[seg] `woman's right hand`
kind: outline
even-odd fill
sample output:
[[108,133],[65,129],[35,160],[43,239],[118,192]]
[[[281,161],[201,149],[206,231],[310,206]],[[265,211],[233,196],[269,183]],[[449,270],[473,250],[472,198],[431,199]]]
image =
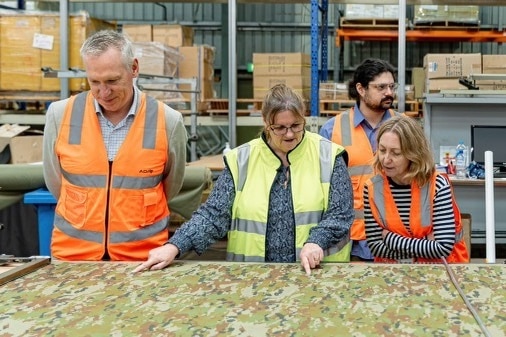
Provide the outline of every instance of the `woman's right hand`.
[[179,249],[175,245],[168,243],[163,246],[159,247],[153,249],[149,252],[147,261],[144,262],[135,268],[133,272],[135,273],[148,270],[152,271],[156,270],[160,270],[168,266],[175,258],[179,253]]

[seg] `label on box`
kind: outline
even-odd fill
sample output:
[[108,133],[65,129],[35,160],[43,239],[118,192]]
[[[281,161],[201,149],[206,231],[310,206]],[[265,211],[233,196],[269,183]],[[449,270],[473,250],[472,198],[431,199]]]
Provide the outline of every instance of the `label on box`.
[[42,34],[38,33],[34,33],[33,41],[32,46],[36,48],[47,50],[51,50],[53,49],[54,37],[51,35]]

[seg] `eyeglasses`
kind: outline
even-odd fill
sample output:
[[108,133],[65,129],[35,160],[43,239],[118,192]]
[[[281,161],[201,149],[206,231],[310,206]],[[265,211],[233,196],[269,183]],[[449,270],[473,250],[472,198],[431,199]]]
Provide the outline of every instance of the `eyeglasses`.
[[305,123],[297,123],[288,127],[276,125],[271,125],[270,128],[273,132],[275,135],[280,136],[284,135],[288,132],[289,128],[293,133],[297,133],[301,132],[304,128],[305,127]]
[[397,90],[398,86],[398,84],[397,83],[393,83],[389,84],[385,83],[379,84],[370,83],[367,85],[376,88],[378,91],[383,92],[387,90],[387,88],[391,90],[392,92]]

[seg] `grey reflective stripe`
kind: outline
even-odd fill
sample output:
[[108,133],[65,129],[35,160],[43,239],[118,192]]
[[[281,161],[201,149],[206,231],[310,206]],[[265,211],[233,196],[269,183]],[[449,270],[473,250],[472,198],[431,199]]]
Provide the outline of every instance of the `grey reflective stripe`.
[[[70,119],[69,138],[69,144],[81,144],[82,127],[84,118],[86,99],[88,92],[82,92],[76,96],[73,106]],[[146,101],[145,126],[143,136],[143,148],[148,149],[154,149],[156,144],[156,135],[158,116],[158,103],[154,98],[147,96]]]
[[250,152],[250,146],[249,144],[245,144],[245,145],[239,148],[238,151],[237,155],[238,175],[238,183],[237,190],[241,192],[244,187],[244,185],[246,181],[248,169],[249,156]]
[[373,169],[372,166],[368,165],[359,165],[355,166],[352,166],[348,167],[348,172],[350,176],[361,176],[367,174],[371,174],[373,173]]
[[350,239],[348,235],[347,237],[346,237],[337,243],[337,245],[332,246],[324,250],[324,256],[328,256],[336,254],[340,252],[350,241]]
[[68,236],[82,240],[97,243],[104,243],[103,237],[103,233],[94,231],[82,230],[78,229],[73,226],[63,218],[57,213],[55,213],[54,222],[55,227]]
[[388,224],[386,222],[385,207],[385,203],[383,195],[383,179],[382,177],[378,175],[371,178],[374,188],[374,202],[378,210],[379,216],[381,219],[381,221],[386,228],[388,228]]
[[166,217],[150,225],[141,228],[134,231],[127,231],[123,232],[117,231],[110,233],[110,243],[114,244],[126,242],[130,242],[143,240],[151,237],[163,231],[167,228],[168,224],[168,217]]
[[157,129],[158,104],[158,103],[153,97],[147,96],[146,103],[145,124],[143,136],[143,149],[153,149],[155,148]]
[[[384,226],[388,228],[388,224],[386,222],[386,210],[383,189],[383,179],[380,175],[370,178],[374,185],[374,195],[375,203],[378,209],[379,215]],[[427,184],[420,190],[421,203],[420,207],[422,227],[427,227],[431,225],[431,213],[430,202],[429,185],[431,184]]]
[[352,144],[352,140],[350,124],[350,117],[349,110],[345,112],[344,112],[338,117],[336,118],[341,118],[341,145],[345,147],[347,146],[351,146]]
[[333,169],[331,162],[332,158],[333,158],[332,153],[332,143],[326,140],[321,140],[319,149],[320,153],[320,178],[322,183],[330,183]]
[[164,176],[160,174],[156,176],[140,177],[116,176],[114,176],[112,184],[112,188],[133,189],[141,189],[152,188],[158,185]]
[[464,231],[463,229],[458,233],[456,233],[455,240],[456,243],[462,241],[464,237]]
[[100,188],[104,188],[106,185],[107,177],[104,175],[88,175],[72,174],[68,172],[61,168],[62,175],[67,181],[76,186],[85,187]]
[[365,219],[364,212],[364,210],[360,210],[356,209],[354,211],[355,216],[355,220],[360,219]]
[[[112,232],[110,235],[110,243],[116,244],[126,242],[131,242],[143,240],[151,237],[161,232],[167,228],[168,221],[168,217],[167,217],[153,224],[134,231],[116,232]],[[76,228],[63,218],[59,214],[55,213],[55,222],[54,220],[55,227],[68,236],[81,240],[102,244],[104,241],[102,232],[91,231],[87,230],[81,230]]]
[[427,227],[431,226],[431,202],[430,197],[429,188],[431,184],[429,183],[424,186],[423,186],[420,192],[421,203],[420,207],[422,208],[420,209],[421,215],[421,224],[423,227]]
[[321,220],[323,212],[322,210],[318,211],[312,211],[297,213],[295,215],[295,224],[298,225],[317,224]]
[[83,92],[76,95],[72,109],[72,112],[70,118],[70,123],[68,139],[69,139],[69,144],[81,144],[82,129],[86,100],[88,92]]
[[248,256],[241,254],[236,254],[229,252],[228,251],[226,255],[226,259],[227,261],[240,262],[265,262],[265,257],[259,256]]
[[[233,219],[233,222],[231,226],[232,230],[235,230],[248,233],[252,233],[261,235],[265,236],[266,232],[266,223],[244,219]],[[250,228],[250,230],[249,231],[246,229]]]

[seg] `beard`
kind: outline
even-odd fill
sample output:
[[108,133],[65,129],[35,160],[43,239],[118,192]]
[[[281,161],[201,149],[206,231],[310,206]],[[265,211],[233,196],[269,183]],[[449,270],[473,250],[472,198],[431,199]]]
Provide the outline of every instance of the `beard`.
[[374,111],[376,111],[382,113],[386,110],[392,108],[394,100],[394,96],[386,96],[382,98],[380,102],[374,102],[368,99],[368,97],[363,97],[366,99],[361,102],[364,104],[370,109]]

